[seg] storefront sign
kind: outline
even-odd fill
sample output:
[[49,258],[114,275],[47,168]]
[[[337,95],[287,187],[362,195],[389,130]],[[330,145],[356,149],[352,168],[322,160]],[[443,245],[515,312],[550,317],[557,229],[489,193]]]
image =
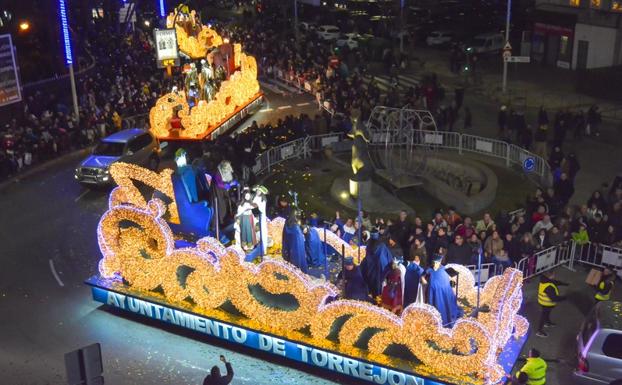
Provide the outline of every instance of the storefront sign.
[[573,29],[556,25],[547,24],[541,23],[534,23],[534,32],[544,34],[554,34],[568,36],[573,36]]
[[445,384],[397,370],[370,363],[273,336],[180,310],[127,295],[118,293],[99,287],[92,287],[93,300],[138,315],[170,324],[237,344],[287,358],[291,360],[342,374],[371,383],[383,385],[445,385]]
[[7,34],[5,35],[0,35],[0,106],[3,106],[17,102],[22,100],[16,61],[12,42],[11,35]]

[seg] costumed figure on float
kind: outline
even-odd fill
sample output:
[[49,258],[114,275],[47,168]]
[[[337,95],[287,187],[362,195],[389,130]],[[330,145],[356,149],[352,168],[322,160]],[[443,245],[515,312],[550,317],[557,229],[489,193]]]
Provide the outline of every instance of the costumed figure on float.
[[261,185],[258,185],[252,188],[254,195],[252,200],[253,204],[256,209],[255,211],[259,217],[258,219],[259,225],[259,233],[257,238],[261,242],[263,254],[266,254],[271,241],[270,242],[267,221],[268,221],[267,214],[267,196],[269,192],[265,186]]
[[230,162],[226,160],[224,160],[219,163],[214,177],[215,187],[215,192],[218,210],[218,220],[221,225],[223,224],[225,219],[232,214],[233,208],[233,203],[229,195],[231,188],[237,186],[237,182],[234,178],[234,172]]
[[429,275],[428,282],[428,303],[436,308],[439,312],[441,316],[444,327],[451,327],[462,314],[462,310],[457,306],[457,298],[451,284],[451,279],[445,268],[441,263],[442,259],[442,255],[436,254],[433,258],[433,265],[425,271]]
[[238,245],[246,252],[253,249],[258,242],[255,229],[257,221],[253,214],[253,211],[256,207],[252,199],[250,189],[245,188],[242,193],[242,199],[238,206],[235,218],[235,240],[237,245]]
[[361,264],[361,268],[363,276],[370,290],[372,297],[375,298],[379,296],[382,292],[383,282],[393,259],[391,252],[385,244],[379,240],[380,236],[379,231],[375,230],[370,234],[370,238],[366,250],[366,255]]
[[403,304],[404,308],[413,303],[424,303],[423,285],[428,284],[424,277],[425,271],[420,265],[420,256],[415,256],[414,260],[408,261],[407,264],[404,280],[404,295]]
[[312,267],[324,266],[326,259],[326,255],[324,246],[319,236],[318,231],[308,225],[306,225],[303,230],[305,237],[305,246],[308,264]]
[[344,268],[342,276],[344,283],[344,298],[368,302],[373,302],[369,295],[369,289],[364,279],[359,266],[355,265],[352,257],[346,257],[344,260]]
[[381,297],[382,305],[393,313],[400,314],[403,308],[403,288],[402,271],[396,262],[392,262],[389,272],[387,274],[385,279]]
[[286,222],[283,228],[282,243],[282,253],[283,259],[298,267],[302,272],[307,273],[308,271],[308,267],[306,259],[305,238],[301,228],[297,210],[293,210]]

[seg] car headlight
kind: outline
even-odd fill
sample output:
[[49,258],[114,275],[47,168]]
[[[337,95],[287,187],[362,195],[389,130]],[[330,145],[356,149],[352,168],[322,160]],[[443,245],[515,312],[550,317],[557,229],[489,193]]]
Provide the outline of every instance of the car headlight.
[[76,175],[80,175],[81,173],[81,169],[82,168],[78,167],[74,169],[76,170],[75,171],[74,174]]
[[103,169],[98,169],[98,173],[101,175],[109,175],[109,169],[107,168],[101,168]]

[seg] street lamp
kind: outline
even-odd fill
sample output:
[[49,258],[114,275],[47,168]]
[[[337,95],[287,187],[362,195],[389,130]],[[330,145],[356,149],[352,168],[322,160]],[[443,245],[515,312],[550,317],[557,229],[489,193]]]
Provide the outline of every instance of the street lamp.
[[[511,19],[511,6],[512,0],[507,0],[506,20],[505,37],[505,45],[509,44],[510,21]],[[507,79],[508,63],[504,57],[503,62],[503,70],[502,89],[502,93],[506,95],[507,87]]]
[[22,21],[21,23],[20,21],[19,27],[20,31],[25,32],[29,30],[30,29],[30,25],[28,21]]
[[61,30],[63,38],[66,64],[69,68],[71,86],[74,112],[76,119],[79,123],[79,111],[73,65],[73,57],[70,37],[69,32],[69,28],[65,0],[59,0],[59,11],[61,27]]

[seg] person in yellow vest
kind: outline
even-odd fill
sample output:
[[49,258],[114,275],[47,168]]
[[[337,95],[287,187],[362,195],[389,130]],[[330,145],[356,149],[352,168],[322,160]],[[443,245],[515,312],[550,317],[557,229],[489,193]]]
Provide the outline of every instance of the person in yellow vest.
[[[512,379],[512,384],[542,385],[546,385],[546,376],[547,364],[540,356],[540,352],[533,348],[529,350],[527,361],[520,370],[516,373],[516,377]],[[527,378],[525,382],[525,374]]]
[[548,337],[548,334],[544,330],[545,327],[553,327],[556,325],[550,320],[550,315],[555,306],[560,302],[566,299],[566,296],[562,296],[560,295],[558,286],[566,286],[569,284],[555,280],[555,272],[552,270],[546,272],[541,276],[538,288],[538,303],[541,308],[541,314],[538,331],[536,332],[536,336],[544,338]]
[[596,287],[596,292],[594,297],[598,302],[610,300],[611,296],[614,286],[615,274],[609,268],[605,268],[602,275],[600,280]]

